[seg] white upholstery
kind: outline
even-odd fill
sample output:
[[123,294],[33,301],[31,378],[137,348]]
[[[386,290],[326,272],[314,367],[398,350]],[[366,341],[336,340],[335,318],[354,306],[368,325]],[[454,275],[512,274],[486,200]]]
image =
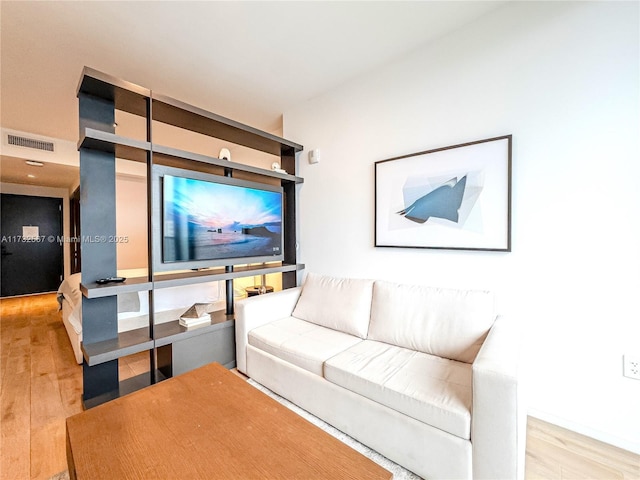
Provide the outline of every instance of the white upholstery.
[[524,474],[524,447],[526,420],[518,374],[519,337],[513,323],[502,317],[495,318],[492,295],[487,292],[461,291],[401,285],[375,281],[371,290],[369,324],[362,324],[369,281],[338,279],[309,275],[304,287],[245,299],[236,303],[236,345],[238,370],[408,469],[425,478],[488,479],[522,479]]
[[373,280],[353,279],[338,279],[309,273],[306,277],[299,300],[292,315],[297,318],[363,338],[366,338],[369,325],[373,284]]
[[493,295],[489,292],[479,291],[444,289],[421,286],[401,285],[377,280],[374,287],[371,314],[371,322],[368,338],[443,357],[468,363],[472,363],[485,337],[495,318]]
[[523,401],[522,387],[518,378],[518,367],[520,354],[519,333],[515,324],[500,315],[490,331],[472,367],[473,383],[473,404],[472,433],[473,455],[480,460],[474,463],[474,479],[523,478],[526,435],[526,408]]
[[350,348],[328,360],[325,366],[325,378],[329,381],[418,420],[464,439],[470,439],[471,419],[471,365],[464,363],[450,360],[374,341],[366,340]]
[[259,295],[240,300],[235,303],[235,313],[236,321],[235,325],[236,345],[236,367],[240,372],[247,374],[247,366],[246,354],[248,343],[248,335],[251,330],[260,326],[282,318],[289,317],[294,309],[300,295],[301,288],[297,287],[263,295]]
[[335,355],[356,344],[362,342],[361,338],[324,327],[292,317],[287,317],[256,328],[249,332],[249,344],[322,377],[324,362]]
[[381,404],[329,382],[325,379],[249,345],[247,354],[249,370],[253,379],[390,459],[426,479],[470,479],[472,474],[472,448],[470,442],[409,417]]

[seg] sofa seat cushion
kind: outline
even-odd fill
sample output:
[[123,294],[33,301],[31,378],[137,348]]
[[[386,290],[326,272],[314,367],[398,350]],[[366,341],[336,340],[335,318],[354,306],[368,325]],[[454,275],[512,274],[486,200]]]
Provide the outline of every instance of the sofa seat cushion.
[[292,317],[287,317],[256,328],[250,331],[248,335],[248,343],[253,346],[312,373],[322,376],[324,362],[335,355],[356,344],[362,342],[361,338],[324,327]]
[[375,341],[365,340],[327,360],[325,367],[325,376],[327,380],[422,422],[464,439],[470,439],[471,413],[472,396],[471,391],[472,378],[471,365]]

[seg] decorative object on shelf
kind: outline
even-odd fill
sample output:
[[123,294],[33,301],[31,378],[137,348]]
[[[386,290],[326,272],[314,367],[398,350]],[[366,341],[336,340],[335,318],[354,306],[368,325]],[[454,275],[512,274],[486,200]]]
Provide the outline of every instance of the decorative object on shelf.
[[181,315],[181,318],[198,318],[203,316],[207,314],[210,303],[196,303]]
[[375,247],[435,248],[440,249],[511,251],[511,179],[512,135],[498,137],[420,152],[375,162]]
[[231,154],[230,150],[226,148],[222,148],[219,153],[219,154],[218,158],[224,160],[231,161]]
[[179,320],[180,325],[187,327],[190,327],[207,323],[210,323],[211,318],[208,310],[211,304],[205,303],[196,303],[182,314]]
[[272,286],[260,285],[261,286],[256,286],[246,287],[245,290],[247,294],[248,297],[270,293],[274,291],[274,289]]
[[[262,274],[260,277],[260,283],[255,285],[255,282],[253,287],[249,287],[245,289],[249,297],[257,295],[262,295],[266,293],[270,293],[274,291],[274,287],[266,285],[266,274]],[[263,263],[263,267],[267,264]]]
[[308,157],[309,164],[316,164],[320,162],[320,150],[318,149],[314,149],[310,151],[309,150]]
[[274,171],[285,174],[287,173],[286,170],[282,169],[280,163],[278,162],[273,162],[271,166],[272,171]]

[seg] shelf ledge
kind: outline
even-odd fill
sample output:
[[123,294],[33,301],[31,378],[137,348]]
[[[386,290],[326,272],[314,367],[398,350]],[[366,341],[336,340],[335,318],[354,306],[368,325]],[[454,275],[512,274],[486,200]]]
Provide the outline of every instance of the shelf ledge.
[[151,151],[151,143],[117,135],[112,133],[90,128],[85,128],[82,136],[78,144],[78,149],[91,149],[114,154],[118,158],[140,162],[147,162],[147,153]]
[[214,165],[222,168],[241,171],[279,179],[282,181],[300,184],[304,182],[304,178],[286,173],[287,174],[274,171],[230,161],[195,153],[173,148],[160,145],[154,144],[151,150],[156,154],[164,155],[170,157]]
[[222,311],[211,312],[211,323],[195,327],[187,328],[179,324],[178,320],[154,325],[155,348],[157,348],[177,342],[225,328],[234,328],[235,322],[233,315],[227,315]]
[[135,330],[119,333],[117,338],[100,342],[88,344],[82,342],[81,346],[85,362],[90,366],[98,365],[106,362],[154,348],[154,341],[149,336],[148,328],[141,328]]

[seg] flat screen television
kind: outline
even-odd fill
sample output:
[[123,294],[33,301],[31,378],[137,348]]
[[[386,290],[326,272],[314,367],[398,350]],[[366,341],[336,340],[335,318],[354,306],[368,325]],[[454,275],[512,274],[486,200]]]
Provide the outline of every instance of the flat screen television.
[[161,199],[162,237],[162,270],[174,268],[204,268],[212,266],[283,260],[283,191],[281,187],[164,166],[159,174]]

